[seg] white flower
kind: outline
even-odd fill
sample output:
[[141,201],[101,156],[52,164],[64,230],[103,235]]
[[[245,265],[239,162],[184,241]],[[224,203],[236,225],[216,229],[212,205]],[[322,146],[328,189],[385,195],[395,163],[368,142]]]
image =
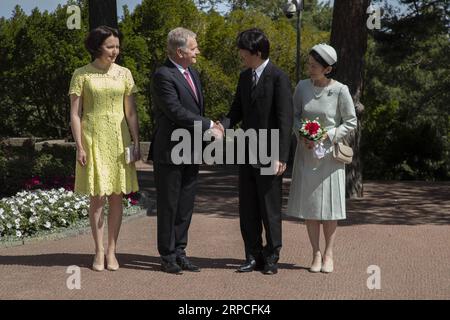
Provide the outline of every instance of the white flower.
[[29,222],[33,224],[34,223],[36,223],[34,222],[38,219],[37,218],[33,216],[29,218]]
[[50,198],[49,201],[50,204],[54,204],[57,200],[53,198]]
[[6,225],[8,229],[11,229],[12,228],[12,224],[11,223],[7,223],[7,225]]
[[82,215],[85,216],[88,214],[88,211],[85,209],[82,210]]
[[64,225],[67,224],[66,220],[62,218],[61,221]]
[[51,225],[52,224],[48,221],[46,221],[44,225],[45,228],[50,229]]
[[16,232],[16,236],[19,237],[21,237],[22,236],[22,232],[18,230]]
[[65,208],[69,207],[70,204],[67,202],[65,202],[64,205]]
[[14,221],[16,225],[20,224],[20,218],[16,218],[18,219],[14,219],[16,220]]

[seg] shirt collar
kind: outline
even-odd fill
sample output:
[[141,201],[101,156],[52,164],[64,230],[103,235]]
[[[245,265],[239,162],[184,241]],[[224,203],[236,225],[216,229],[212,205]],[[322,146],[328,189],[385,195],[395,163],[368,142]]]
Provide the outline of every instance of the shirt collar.
[[180,65],[175,62],[170,58],[169,59],[177,68],[184,76],[184,73],[185,71],[189,72],[189,70],[184,68]]
[[266,59],[261,65],[254,70],[256,72],[258,80],[261,76],[261,75],[266,67],[269,61],[269,59]]

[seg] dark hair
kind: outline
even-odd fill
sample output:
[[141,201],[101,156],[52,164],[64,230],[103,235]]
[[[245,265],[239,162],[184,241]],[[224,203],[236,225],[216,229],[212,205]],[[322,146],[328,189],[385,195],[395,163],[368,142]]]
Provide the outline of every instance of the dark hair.
[[332,71],[325,75],[328,79],[329,78],[333,77],[336,73],[336,68],[337,64],[335,63],[332,65],[328,64],[315,50],[311,50],[309,53],[309,55],[313,57],[313,59],[325,68],[326,68],[330,66],[332,67]]
[[266,60],[269,56],[270,48],[270,44],[268,39],[262,30],[256,28],[252,28],[244,31],[239,34],[237,38],[237,47],[240,49],[247,50],[253,55],[254,55],[261,51],[261,58]]
[[111,36],[118,38],[121,38],[117,29],[102,25],[92,30],[91,30],[85,40],[85,47],[91,55],[92,59],[97,58],[101,55],[101,50],[100,48],[104,41]]

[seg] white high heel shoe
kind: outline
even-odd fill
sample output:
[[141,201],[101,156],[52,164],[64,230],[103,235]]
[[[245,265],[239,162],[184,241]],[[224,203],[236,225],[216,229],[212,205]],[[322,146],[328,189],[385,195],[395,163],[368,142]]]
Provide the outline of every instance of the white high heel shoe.
[[309,271],[313,273],[317,273],[321,271],[322,267],[322,257],[320,252],[319,252],[314,255],[312,264],[309,270]]
[[324,262],[321,269],[321,272],[326,273],[330,273],[334,271],[334,267],[333,258],[324,259]]

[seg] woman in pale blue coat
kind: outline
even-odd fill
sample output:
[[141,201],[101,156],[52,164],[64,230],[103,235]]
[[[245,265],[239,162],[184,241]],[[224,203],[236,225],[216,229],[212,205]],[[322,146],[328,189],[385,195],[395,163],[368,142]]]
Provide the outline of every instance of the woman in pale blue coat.
[[[340,142],[348,133],[356,128],[357,122],[353,101],[347,86],[330,78],[338,58],[336,52],[330,45],[320,44],[313,47],[310,53],[308,63],[308,71],[310,78],[299,82],[294,92],[294,130],[299,142],[297,148],[294,162],[287,214],[296,217],[304,219],[313,251],[313,260],[310,271],[328,273],[333,271],[333,248],[338,220],[346,219],[345,202],[345,165],[332,157],[334,142]],[[300,119],[306,119],[313,120],[317,118],[327,131],[322,140],[322,149],[314,148],[314,143],[299,137]],[[326,247],[322,254],[319,246],[320,230],[321,222],[323,225]]]

